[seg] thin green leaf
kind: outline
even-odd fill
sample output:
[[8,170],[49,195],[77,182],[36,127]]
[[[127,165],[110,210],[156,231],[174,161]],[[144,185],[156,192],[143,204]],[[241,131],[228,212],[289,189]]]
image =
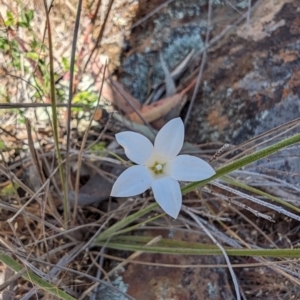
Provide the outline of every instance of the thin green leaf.
[[[136,251],[140,251],[148,253],[172,254],[185,255],[222,255],[222,251],[214,245],[206,245],[206,248],[204,248],[204,244],[193,243],[173,240],[167,239],[161,239],[157,244],[153,245],[147,245],[139,243],[134,243],[130,240],[127,244],[123,239],[114,239],[107,242],[96,242],[96,245],[100,246],[104,246],[108,248],[119,250]],[[266,257],[275,257],[296,258],[300,257],[300,249],[239,249],[226,247],[228,248],[225,248],[226,252],[229,256],[238,256],[251,257],[255,256]],[[167,241],[168,245],[165,245]],[[179,243],[179,247],[177,246]]]
[[39,54],[34,52],[28,52],[24,55],[27,55],[25,56],[35,61],[38,61],[39,57]]
[[147,207],[131,215],[130,215],[107,229],[107,230],[103,232],[97,237],[96,242],[101,241],[105,241],[110,238],[111,234],[112,235],[119,230],[120,230],[129,224],[133,222],[141,217],[146,214],[150,212],[156,207],[157,207],[157,203],[153,203]]
[[28,25],[30,25],[30,23],[33,19],[34,15],[34,11],[33,10],[29,10],[26,14],[25,12],[25,17],[27,21]]
[[[64,300],[74,300],[76,299],[72,297],[63,291],[57,288],[56,286],[49,283],[32,272],[28,270],[22,276],[22,277],[46,292],[50,293],[52,295]],[[24,267],[12,258],[4,253],[0,252],[0,261],[6,265],[11,269],[16,272],[20,272]]]

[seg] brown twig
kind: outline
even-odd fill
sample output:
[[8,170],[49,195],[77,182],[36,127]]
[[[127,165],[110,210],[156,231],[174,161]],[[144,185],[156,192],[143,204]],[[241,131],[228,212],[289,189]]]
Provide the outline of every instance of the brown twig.
[[[72,42],[71,61],[70,64],[70,73],[69,94],[67,112],[67,124],[66,145],[66,163],[65,167],[66,167],[65,171],[66,177],[66,184],[69,190],[70,170],[70,159],[69,155],[70,149],[70,145],[71,123],[71,110],[73,94],[74,90],[73,83],[74,79],[75,61],[76,48],[79,28],[80,21],[80,17],[82,4],[82,0],[79,0],[78,2],[76,18],[73,37]],[[68,206],[69,204],[69,197],[67,197]],[[75,215],[76,208],[78,207],[74,207],[74,213]]]

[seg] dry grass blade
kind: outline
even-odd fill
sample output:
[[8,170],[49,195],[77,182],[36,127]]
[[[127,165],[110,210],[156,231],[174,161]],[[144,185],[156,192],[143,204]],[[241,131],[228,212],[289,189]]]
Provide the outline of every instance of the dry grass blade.
[[132,29],[138,26],[144,22],[151,17],[160,10],[175,0],[168,0],[166,1],[160,5],[155,8],[151,13],[149,13],[144,17],[140,19],[132,25],[131,29]]
[[40,182],[39,186],[45,183],[45,177],[42,170],[40,162],[38,158],[38,156],[34,147],[34,144],[31,132],[31,124],[29,119],[26,119],[25,121],[27,132],[28,138],[28,142],[29,148],[33,162],[36,174],[38,174],[38,179]]
[[297,215],[288,211],[283,208],[282,207],[271,204],[265,201],[263,201],[250,195],[246,194],[235,189],[229,187],[217,182],[213,182],[213,185],[229,192],[249,200],[255,203],[259,204],[263,206],[271,209],[278,212],[278,213],[294,219],[295,220],[300,221],[300,216]]
[[[236,147],[234,147],[231,151],[232,153],[241,150],[241,152],[236,155],[233,155],[235,156],[226,162],[229,162],[235,160],[249,153],[250,153],[261,146],[271,142],[278,139],[291,131],[296,128],[299,127],[300,122],[300,118],[293,120],[261,134]],[[222,155],[218,158],[222,159],[225,155]],[[228,153],[224,154],[227,155]]]
[[272,217],[265,214],[261,213],[258,211],[238,201],[236,201],[226,196],[221,193],[218,193],[206,187],[203,190],[208,193],[212,195],[216,196],[226,201],[231,204],[231,203],[243,209],[247,210],[252,213],[257,217],[260,217],[267,220],[271,222],[275,222]]
[[[83,73],[85,72],[88,65],[90,61],[97,49],[101,40],[103,37],[105,26],[106,28],[108,18],[111,11],[114,0],[109,0],[109,2],[107,6],[107,11],[106,9],[105,17],[98,36],[93,48],[91,51],[89,56],[83,68]],[[96,18],[102,1],[100,0],[98,0],[97,5],[94,16]],[[93,23],[95,19],[94,19],[92,21]]]
[[[88,134],[92,124],[93,119],[94,120],[96,112],[96,109],[95,109],[85,132],[78,157],[78,163],[77,161],[78,168],[76,176],[75,187],[75,194],[74,205],[73,210],[74,208],[73,217],[73,221],[72,219],[73,224],[75,224],[76,214],[77,213],[78,197],[79,187],[80,173],[82,161],[82,156],[86,143],[88,136]],[[98,107],[100,100],[104,83],[104,79],[103,79],[99,94],[97,105]],[[101,139],[101,137],[105,131],[106,127],[105,127],[101,134],[99,138]],[[108,65],[105,65],[104,72],[105,73],[107,66]]]
[[[70,142],[71,126],[71,109],[73,97],[74,89],[74,83],[73,85],[74,80],[75,60],[77,41],[79,29],[80,16],[81,14],[82,0],[78,0],[77,12],[75,21],[74,32],[72,42],[71,60],[70,65],[70,73],[69,94],[67,112],[67,124],[66,147],[66,162],[65,166],[66,182],[66,187],[68,191],[69,189],[70,167],[70,146],[71,140]],[[69,199],[69,193],[67,193],[66,201],[68,205],[63,208],[69,210],[70,206],[69,204],[70,200]],[[77,206],[78,199],[75,199],[74,211],[76,210]],[[74,217],[71,223],[74,224]]]
[[207,58],[207,49],[210,37],[210,29],[212,13],[212,0],[209,0],[208,5],[208,9],[207,24],[205,42],[201,63],[199,70],[195,87],[193,93],[186,116],[184,122],[185,126],[187,126],[188,121],[195,102],[196,96],[199,90],[200,84],[202,79],[203,73]]
[[[136,261],[134,260],[144,252],[141,251],[137,251],[132,254],[126,259],[122,260],[118,265],[105,274],[105,278],[108,280],[110,276],[115,275],[113,274],[121,268],[122,268],[127,264],[133,262],[131,261]],[[93,290],[99,286],[99,283],[95,283],[94,285],[90,287],[88,291],[82,295],[82,297],[78,300],[81,300]],[[156,237],[146,244],[148,245],[152,245],[158,242],[161,238],[161,236],[157,236],[159,237]],[[106,256],[104,255],[102,254],[102,256]]]
[[64,216],[65,224],[67,225],[70,219],[70,210],[68,196],[68,179],[65,178],[64,169],[63,170],[62,159],[59,144],[58,124],[57,115],[56,97],[55,82],[54,78],[55,74],[54,69],[54,63],[53,46],[52,39],[51,24],[46,0],[44,0],[44,5],[46,17],[47,31],[48,35],[49,57],[50,84],[50,96],[52,107],[51,105],[52,111],[52,123],[55,145],[57,158],[59,166],[60,177],[62,184],[63,190],[63,194]]
[[232,267],[231,263],[227,254],[226,253],[226,252],[219,242],[215,239],[208,229],[201,223],[196,215],[187,209],[185,209],[185,211],[188,215],[192,216],[191,217],[207,235],[220,250],[221,250],[224,257],[227,263],[228,268],[230,272],[231,276],[235,289],[237,300],[239,300],[241,299],[240,292],[240,288],[234,271]]
[[230,145],[226,143],[226,144],[223,145],[210,159],[209,162],[211,162],[215,160],[222,154],[230,147]]

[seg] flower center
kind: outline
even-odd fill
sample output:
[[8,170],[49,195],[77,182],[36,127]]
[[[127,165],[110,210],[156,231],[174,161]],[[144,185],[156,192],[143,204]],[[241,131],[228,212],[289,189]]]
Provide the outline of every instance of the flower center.
[[156,174],[161,174],[163,173],[163,169],[164,165],[160,163],[156,162],[155,162],[152,167],[149,168]]
[[157,171],[161,171],[163,168],[161,164],[157,164],[155,167],[155,168]]

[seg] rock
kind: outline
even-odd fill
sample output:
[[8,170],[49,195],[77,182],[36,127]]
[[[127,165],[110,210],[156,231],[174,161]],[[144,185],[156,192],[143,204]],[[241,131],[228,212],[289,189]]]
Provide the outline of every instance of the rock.
[[[269,6],[268,13],[273,18],[264,18],[269,21],[261,29],[260,35],[257,23],[261,15],[260,7],[252,14],[251,19],[256,29],[250,29],[251,34],[242,36],[240,30],[226,40],[221,48],[215,48],[213,52],[209,53],[207,67],[203,79],[205,84],[198,96],[187,131],[190,139],[199,142],[211,141],[228,142],[234,144],[239,144],[267,130],[271,129],[297,117],[299,98],[298,80],[299,68],[299,53],[300,45],[298,36],[295,32],[295,25],[298,21],[298,17],[295,12],[298,8],[296,1],[280,1],[280,6]],[[268,26],[273,23],[272,31]]]
[[[234,300],[235,298],[230,287],[230,281],[226,269],[217,267],[220,264],[225,264],[225,259],[220,256],[165,255],[159,254],[142,253],[136,260],[143,262],[149,262],[155,265],[140,264],[130,263],[115,273],[112,280],[113,286],[118,287],[121,291],[126,293],[135,299],[149,300],[162,299],[191,300],[191,299],[220,300]],[[205,235],[192,233],[187,234],[176,230],[156,230],[152,232],[148,230],[146,234],[154,237],[158,235],[184,241],[211,243]],[[105,300],[114,299],[125,299],[122,294],[118,293],[110,288],[105,288],[101,299]],[[197,265],[210,265],[215,266],[204,268],[195,266]],[[171,265],[177,266],[179,265],[187,267],[171,267]]]

